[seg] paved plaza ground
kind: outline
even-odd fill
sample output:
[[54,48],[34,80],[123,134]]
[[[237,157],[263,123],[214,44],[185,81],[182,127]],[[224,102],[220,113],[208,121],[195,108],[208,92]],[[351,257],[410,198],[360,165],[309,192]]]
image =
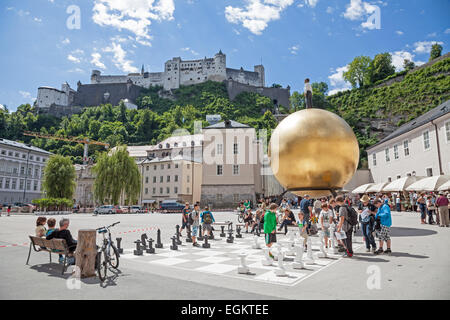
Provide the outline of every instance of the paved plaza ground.
[[[271,267],[261,267],[257,252],[248,247],[252,244],[252,236],[244,233],[243,239],[230,244],[219,238],[219,227],[214,234],[218,240],[211,241],[211,249],[193,249],[190,243],[185,243],[185,232],[182,238],[183,244],[176,254],[167,248],[176,226],[181,220],[180,214],[139,214],[105,215],[75,214],[69,215],[72,234],[76,237],[79,229],[97,228],[118,221],[122,222],[112,229],[114,238],[122,236],[122,247],[126,249],[120,260],[119,271],[110,271],[108,280],[101,284],[97,278],[83,279],[79,289],[69,289],[66,283],[70,283],[72,266],[61,276],[61,265],[54,262],[58,257],[53,254],[53,264],[49,263],[48,254],[32,252],[29,265],[25,265],[29,247],[28,235],[34,233],[36,216],[27,215],[0,217],[0,299],[168,299],[172,300],[223,299],[227,300],[258,299],[450,299],[450,279],[448,275],[450,260],[448,246],[450,239],[450,228],[443,228],[433,225],[421,225],[417,213],[393,212],[392,245],[392,256],[376,256],[366,252],[359,232],[355,240],[355,255],[352,259],[334,258],[321,261],[303,271],[294,271],[287,267],[289,277],[281,279],[273,276]],[[144,231],[155,240],[157,227],[161,229],[162,238],[165,248],[153,256],[134,257],[132,253],[134,243]],[[254,275],[238,275],[236,269],[238,263],[237,254],[242,251],[248,251],[250,269],[255,271]],[[219,221],[230,220],[237,223],[237,216],[230,212],[217,212],[214,217]],[[279,235],[278,240],[283,241],[287,237]],[[312,248],[317,250],[317,237]],[[63,216],[55,216],[58,220]]]

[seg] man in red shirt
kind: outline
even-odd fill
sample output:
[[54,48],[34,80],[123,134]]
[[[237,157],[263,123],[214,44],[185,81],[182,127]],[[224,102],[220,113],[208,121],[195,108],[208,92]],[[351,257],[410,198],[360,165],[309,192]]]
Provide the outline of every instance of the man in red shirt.
[[448,227],[450,226],[449,217],[449,207],[448,209],[449,202],[448,198],[444,195],[444,192],[440,192],[438,197],[436,201],[436,205],[438,206],[438,211],[440,218],[440,227],[444,227],[444,226]]

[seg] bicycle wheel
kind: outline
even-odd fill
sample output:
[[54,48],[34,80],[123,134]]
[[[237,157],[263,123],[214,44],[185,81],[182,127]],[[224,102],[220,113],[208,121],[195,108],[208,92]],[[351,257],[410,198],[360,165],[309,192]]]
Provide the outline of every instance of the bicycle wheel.
[[238,222],[240,223],[244,223],[243,222],[244,219],[242,214],[239,214],[238,218]]
[[107,260],[106,251],[101,251],[97,253],[97,270],[99,278],[102,282],[106,279],[107,273],[107,267],[108,265]]
[[117,249],[112,243],[111,246],[109,256],[109,263],[112,268],[117,269],[119,265],[119,254]]

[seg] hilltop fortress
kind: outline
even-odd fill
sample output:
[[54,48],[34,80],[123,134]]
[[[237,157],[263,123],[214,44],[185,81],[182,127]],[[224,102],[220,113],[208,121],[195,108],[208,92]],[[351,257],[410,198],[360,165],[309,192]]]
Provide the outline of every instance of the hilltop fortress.
[[117,105],[121,100],[125,100],[127,106],[132,107],[143,89],[152,86],[161,86],[163,90],[169,92],[182,86],[198,84],[207,81],[225,82],[230,99],[234,99],[240,92],[254,92],[271,98],[275,106],[283,105],[289,107],[290,88],[265,88],[265,70],[263,65],[254,65],[254,71],[247,71],[242,68],[238,69],[226,68],[226,55],[220,51],[212,58],[206,58],[198,60],[182,60],[179,56],[165,62],[164,72],[145,72],[143,66],[140,73],[131,73],[127,75],[103,75],[97,70],[92,71],[91,84],[82,84],[79,80],[76,92],[66,83],[62,85],[61,90],[49,87],[39,87],[36,103],[39,112],[49,113],[57,116],[61,116],[81,112],[83,107],[95,106],[106,103]]

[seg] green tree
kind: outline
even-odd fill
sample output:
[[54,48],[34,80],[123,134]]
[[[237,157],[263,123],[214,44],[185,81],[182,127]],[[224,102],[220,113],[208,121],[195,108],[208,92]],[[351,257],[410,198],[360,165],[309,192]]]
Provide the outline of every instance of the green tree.
[[412,61],[408,59],[404,59],[403,66],[404,70],[408,71],[414,69],[415,67],[415,63]]
[[291,96],[290,99],[291,109],[293,109],[295,111],[300,110],[300,109],[304,102],[304,96],[297,91],[294,91]]
[[382,53],[376,55],[370,64],[370,83],[374,83],[379,80],[382,80],[391,75],[395,73],[395,68],[392,64],[392,57],[390,53]]
[[430,61],[441,56],[443,48],[440,44],[436,43],[435,42],[432,46],[430,54],[429,62]]
[[370,72],[371,58],[366,56],[357,57],[349,64],[348,71],[343,73],[343,78],[351,84],[354,89],[358,86],[361,87],[370,82]]
[[138,167],[134,159],[129,156],[126,146],[119,146],[109,155],[106,153],[101,154],[92,170],[96,176],[94,184],[94,197],[101,203],[110,203],[115,205],[119,204],[120,198],[124,199],[124,203],[129,205],[137,203],[141,188],[141,175]]
[[76,184],[75,183],[75,169],[72,162],[69,157],[65,157],[60,155],[52,155],[48,160],[44,170],[43,185],[44,192],[46,193],[47,197],[54,198],[63,198],[72,199]]

